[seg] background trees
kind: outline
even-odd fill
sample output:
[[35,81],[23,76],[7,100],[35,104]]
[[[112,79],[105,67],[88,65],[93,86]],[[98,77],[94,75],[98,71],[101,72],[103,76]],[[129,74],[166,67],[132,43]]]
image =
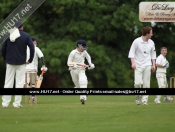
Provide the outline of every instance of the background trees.
[[[89,83],[88,87],[109,87],[118,88],[133,87],[133,71],[130,67],[130,61],[128,58],[128,53],[133,40],[137,37],[141,36],[141,28],[147,25],[152,26],[154,35],[152,38],[156,45],[157,55],[159,55],[160,47],[165,46],[168,48],[168,53],[167,57],[170,64],[167,75],[168,78],[174,74],[173,69],[175,63],[173,60],[174,56],[174,30],[175,24],[170,22],[164,23],[158,23],[154,26],[149,23],[144,23],[139,21],[139,3],[142,1],[136,0],[131,1],[121,0],[123,1],[115,0],[54,0],[50,1],[46,0],[24,23],[25,27],[25,31],[39,39],[38,45],[42,50],[45,56],[45,61],[49,70],[44,76],[42,87],[49,87],[64,88],[66,87],[73,88],[74,86],[71,80],[67,65],[67,58],[71,50],[76,47],[76,41],[79,39],[85,39],[89,46],[88,50],[96,67],[94,70],[88,70],[87,73]],[[17,0],[13,2],[9,0],[3,0],[0,4],[1,15],[0,20],[3,21],[23,0]],[[3,87],[5,74],[5,62],[0,54],[0,68],[1,66],[0,86]],[[151,82],[151,87],[157,87],[157,81],[153,72]]]

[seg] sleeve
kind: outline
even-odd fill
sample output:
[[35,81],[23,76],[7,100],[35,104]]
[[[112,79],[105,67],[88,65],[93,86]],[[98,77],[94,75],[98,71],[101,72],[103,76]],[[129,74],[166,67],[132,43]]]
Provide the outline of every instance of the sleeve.
[[6,56],[7,44],[5,40],[2,44],[2,46],[1,50],[2,56],[4,59],[5,60],[6,60]]
[[45,65],[44,58],[45,57],[41,57],[41,61],[42,65]]
[[155,45],[153,41],[153,46],[151,50],[151,59],[156,59],[156,54]]
[[42,65],[45,65],[44,58],[44,56],[41,50],[37,47],[35,47],[36,56],[40,58],[41,60]]
[[75,53],[72,51],[69,55],[68,57],[67,64],[69,67],[68,63],[70,62],[73,62],[73,58]]
[[130,49],[129,53],[128,58],[135,58],[135,54],[137,46],[137,44],[136,40],[134,40],[130,48]]
[[85,56],[89,64],[93,63],[91,62],[91,58],[87,51],[83,51],[85,52]]
[[38,58],[44,57],[44,56],[41,50],[37,47],[35,48],[36,52],[35,50],[37,56],[40,57]]
[[28,37],[27,44],[30,50],[30,57],[28,61],[30,63],[33,61],[35,49],[34,45],[29,35]]
[[1,51],[3,59],[6,60],[6,56],[7,44],[7,39],[9,36],[9,34],[8,34],[4,37],[3,41]]
[[161,56],[158,56],[156,60],[156,64],[161,64]]

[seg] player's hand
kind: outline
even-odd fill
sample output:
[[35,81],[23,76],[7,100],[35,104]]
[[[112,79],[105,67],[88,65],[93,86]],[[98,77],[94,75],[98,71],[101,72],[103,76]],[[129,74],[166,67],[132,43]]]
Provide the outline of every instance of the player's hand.
[[167,69],[169,66],[169,62],[167,60],[168,63],[166,67]]
[[155,72],[156,70],[156,69],[155,65],[152,65],[152,71]]
[[89,65],[88,69],[94,69],[95,67],[96,66],[92,63],[90,64]]
[[85,68],[88,66],[85,64],[79,64],[79,66],[81,66]]
[[28,60],[25,64],[29,64]]
[[43,71],[44,69],[45,72],[49,69],[44,65],[41,67],[41,71]]
[[74,64],[73,67],[75,69],[79,66],[76,64]]
[[167,60],[163,65],[164,68],[168,68],[169,66],[169,62]]
[[167,60],[162,66],[165,68],[168,66],[169,66],[169,62]]
[[134,63],[133,65],[132,63],[131,68],[135,70],[136,69],[136,65]]

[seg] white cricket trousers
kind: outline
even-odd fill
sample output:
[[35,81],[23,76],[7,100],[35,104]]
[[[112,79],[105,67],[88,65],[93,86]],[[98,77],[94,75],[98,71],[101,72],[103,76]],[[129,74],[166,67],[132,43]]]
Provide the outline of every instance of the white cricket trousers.
[[[21,65],[14,65],[6,64],[6,70],[5,83],[4,88],[13,88],[14,84],[14,79],[15,81],[15,88],[24,88],[25,78],[25,69],[26,65],[25,64]],[[2,98],[2,106],[4,106],[8,107],[8,106],[11,101],[11,95],[3,95]],[[14,98],[13,106],[19,106],[21,105],[22,95],[15,95],[15,100]]]
[[[71,70],[70,72],[72,79],[73,82],[77,89],[78,88],[87,88],[88,80],[87,82],[87,77],[85,73],[85,69],[77,69],[75,70]],[[87,100],[87,96],[85,95],[80,95],[80,101],[82,99]]]
[[[134,85],[135,88],[142,88],[143,85],[143,88],[150,88],[150,84],[151,72],[151,67],[153,66],[145,66],[143,67],[136,67],[136,69],[134,71],[135,78]],[[142,98],[142,102],[144,101],[148,102],[148,95],[143,95]]]
[[[166,73],[164,73],[156,72],[156,76],[158,84],[158,87],[161,88],[168,88],[167,79],[166,77]],[[157,95],[156,98],[157,101],[160,101],[161,95]]]

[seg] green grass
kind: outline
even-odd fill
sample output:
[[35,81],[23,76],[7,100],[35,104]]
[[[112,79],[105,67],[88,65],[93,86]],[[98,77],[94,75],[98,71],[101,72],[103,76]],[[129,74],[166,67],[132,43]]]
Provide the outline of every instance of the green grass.
[[115,95],[109,96],[101,96],[89,95],[85,105],[81,105],[79,100],[79,96],[57,96],[53,96],[38,96],[38,106],[32,105],[25,105],[23,96],[22,104],[24,107],[19,109],[13,108],[12,104],[14,97],[12,97],[12,101],[8,108],[0,108],[0,132],[165,132],[169,131],[173,132],[175,129],[175,103],[167,103],[155,104],[153,101],[156,96],[149,96],[148,106],[142,105],[135,105],[135,96],[119,96]]

